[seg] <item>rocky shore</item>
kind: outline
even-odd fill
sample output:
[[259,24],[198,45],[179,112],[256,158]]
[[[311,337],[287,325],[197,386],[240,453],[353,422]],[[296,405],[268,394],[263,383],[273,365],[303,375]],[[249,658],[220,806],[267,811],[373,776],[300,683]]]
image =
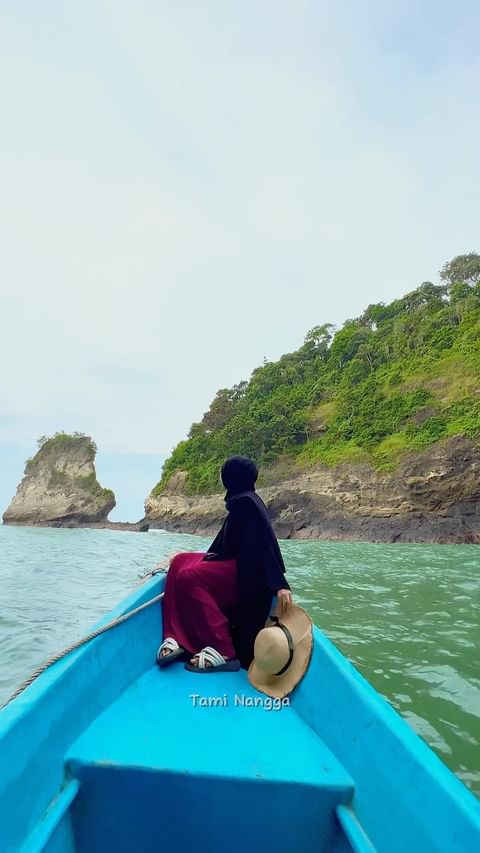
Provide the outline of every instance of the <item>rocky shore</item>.
[[70,520],[66,520],[60,521],[56,520],[50,521],[12,521],[4,519],[4,524],[11,526],[33,526],[68,529],[80,529],[84,528],[95,529],[106,529],[115,531],[148,532],[150,526],[149,522],[142,520],[135,522],[116,522],[108,520],[103,522],[89,522]]
[[[424,451],[407,455],[393,472],[380,472],[365,464],[352,464],[331,468],[321,465],[292,475],[287,479],[259,490],[268,507],[277,535],[285,539],[310,539],[418,543],[459,543],[480,544],[480,446],[461,435],[433,445]],[[145,503],[146,521],[153,527],[184,533],[214,535],[226,513],[222,495],[192,497],[184,494],[185,475],[176,473],[160,496],[149,496]]]
[[[333,468],[323,465],[290,473],[258,490],[266,503],[277,534],[281,539],[315,539],[352,541],[480,544],[480,444],[461,436],[456,436],[428,447],[424,452],[407,455],[392,472],[379,471],[366,464],[349,464]],[[61,435],[44,441],[35,457],[27,462],[24,476],[10,505],[3,515],[4,524],[75,528],[88,528],[147,532],[149,527],[182,533],[214,536],[225,517],[223,494],[190,496],[186,492],[186,472],[176,472],[160,495],[150,495],[145,502],[145,518],[135,523],[109,521],[108,515],[115,505],[114,493],[98,484],[94,462],[97,448],[88,436],[67,436]]]

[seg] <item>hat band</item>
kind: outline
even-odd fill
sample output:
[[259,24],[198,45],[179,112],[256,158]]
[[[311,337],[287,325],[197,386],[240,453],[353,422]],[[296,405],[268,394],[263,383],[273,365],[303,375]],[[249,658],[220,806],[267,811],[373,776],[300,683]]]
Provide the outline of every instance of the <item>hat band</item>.
[[273,623],[283,631],[287,639],[289,651],[289,656],[287,661],[285,665],[277,672],[272,675],[279,676],[285,673],[291,664],[293,659],[294,651],[294,645],[292,636],[288,628],[284,624],[280,622],[278,616],[271,616],[270,618]]

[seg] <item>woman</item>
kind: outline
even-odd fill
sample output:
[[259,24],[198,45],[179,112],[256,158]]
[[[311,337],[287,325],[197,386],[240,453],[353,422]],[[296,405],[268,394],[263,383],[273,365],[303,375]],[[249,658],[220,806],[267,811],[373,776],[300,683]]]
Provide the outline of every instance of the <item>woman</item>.
[[198,672],[239,669],[240,665],[247,669],[253,658],[254,639],[269,615],[273,597],[277,596],[280,613],[285,613],[292,601],[281,552],[270,522],[265,505],[255,491],[258,470],[254,462],[244,457],[236,456],[227,460],[221,471],[221,478],[226,490],[225,502],[228,513],[221,529],[206,553],[180,553],[172,560],[167,577],[163,609],[164,639],[156,657],[161,667],[194,654],[186,668]]

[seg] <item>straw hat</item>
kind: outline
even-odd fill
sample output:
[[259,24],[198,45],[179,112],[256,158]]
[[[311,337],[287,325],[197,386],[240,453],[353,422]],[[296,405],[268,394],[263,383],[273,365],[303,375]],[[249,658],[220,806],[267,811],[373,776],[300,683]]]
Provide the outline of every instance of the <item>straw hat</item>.
[[270,616],[265,626],[256,636],[254,648],[254,658],[248,670],[248,681],[260,691],[274,698],[283,698],[291,693],[304,676],[310,660],[313,644],[312,622],[307,613],[297,605],[291,604],[284,617]]

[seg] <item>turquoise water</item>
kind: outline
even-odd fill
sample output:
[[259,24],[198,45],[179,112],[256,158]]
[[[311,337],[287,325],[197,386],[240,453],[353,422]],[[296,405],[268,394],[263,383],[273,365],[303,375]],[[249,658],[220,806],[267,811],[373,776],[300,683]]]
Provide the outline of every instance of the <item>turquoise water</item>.
[[[282,546],[295,599],[308,609],[315,621],[465,783],[480,796],[480,550],[474,546],[375,545],[362,543],[284,542]],[[197,537],[155,532],[144,534],[87,530],[61,530],[0,527],[0,702],[41,662],[86,632],[95,621],[130,591],[153,565],[173,551],[201,549],[208,541]]]

